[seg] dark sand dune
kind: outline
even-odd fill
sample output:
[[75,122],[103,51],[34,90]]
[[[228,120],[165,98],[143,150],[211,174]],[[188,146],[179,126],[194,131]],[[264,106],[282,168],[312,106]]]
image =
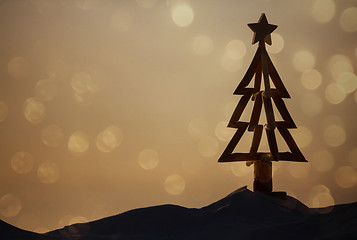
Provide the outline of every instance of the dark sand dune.
[[44,234],[37,234],[22,230],[2,222],[0,227],[3,239],[10,240],[25,239],[29,240],[36,239],[99,239],[117,240],[131,239],[153,239],[157,240],[164,239],[176,240],[219,239],[327,239],[357,239],[357,203],[332,206],[327,208],[315,209],[309,208],[294,198],[289,197],[285,200],[259,193],[254,193],[244,187],[237,190],[226,197],[208,206],[199,209],[170,205],[157,206],[132,210],[124,213],[88,223],[76,224]]

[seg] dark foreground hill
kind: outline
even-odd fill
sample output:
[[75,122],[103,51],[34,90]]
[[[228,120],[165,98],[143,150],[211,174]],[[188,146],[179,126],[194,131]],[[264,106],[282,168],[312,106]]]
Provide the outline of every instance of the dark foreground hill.
[[252,192],[244,187],[237,190],[226,197],[208,206],[199,209],[170,205],[157,206],[132,210],[124,213],[88,223],[76,224],[44,234],[37,234],[19,229],[1,221],[0,225],[1,239],[8,240],[45,240],[67,239],[90,240],[159,240],[163,239],[174,240],[200,240],[215,239],[219,240],[258,239],[357,239],[357,203],[338,205],[327,208],[313,209],[309,208],[291,196],[284,200],[261,193]]

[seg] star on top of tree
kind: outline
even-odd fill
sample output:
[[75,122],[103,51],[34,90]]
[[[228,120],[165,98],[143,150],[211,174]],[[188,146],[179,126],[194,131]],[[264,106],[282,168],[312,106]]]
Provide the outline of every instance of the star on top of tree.
[[254,44],[259,41],[263,41],[264,40],[267,44],[271,45],[272,43],[270,34],[277,28],[277,25],[269,24],[266,17],[264,13],[262,13],[259,19],[258,23],[252,23],[248,24],[249,28],[254,32],[253,41],[252,39],[252,44]]

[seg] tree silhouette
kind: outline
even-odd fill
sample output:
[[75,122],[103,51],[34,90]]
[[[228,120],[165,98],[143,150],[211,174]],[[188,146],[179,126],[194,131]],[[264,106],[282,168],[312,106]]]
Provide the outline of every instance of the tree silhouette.
[[[217,162],[225,162],[246,161],[248,166],[254,163],[254,191],[272,192],[272,161],[286,161],[307,162],[305,158],[299,149],[288,129],[297,128],[288,111],[282,98],[291,98],[284,85],[265,48],[265,43],[271,45],[271,34],[278,26],[269,24],[264,13],[262,13],[258,23],[252,23],[248,25],[254,33],[252,44],[259,42],[259,46],[249,67],[243,78],[234,92],[234,95],[243,95],[233,113],[228,125],[228,127],[238,129]],[[232,153],[246,130],[253,132],[253,137],[249,153]],[[263,125],[258,124],[263,104],[267,121],[264,127],[266,134],[270,152],[258,152],[259,147],[263,131]],[[276,127],[290,149],[290,152],[279,152],[275,134]],[[249,123],[239,120],[250,98],[254,103]],[[271,98],[273,100],[283,120],[284,121],[276,121],[275,118]],[[253,78],[254,76],[254,88],[247,87]],[[262,76],[263,74],[264,90],[260,90],[261,86]],[[271,88],[270,78],[276,88]]]

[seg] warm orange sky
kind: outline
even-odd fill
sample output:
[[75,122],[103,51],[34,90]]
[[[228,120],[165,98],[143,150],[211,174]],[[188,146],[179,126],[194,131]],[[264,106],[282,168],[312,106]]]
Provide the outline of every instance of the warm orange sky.
[[[283,99],[298,128],[290,131],[309,163],[273,163],[274,190],[286,191],[310,207],[319,207],[357,201],[357,129],[356,125],[357,83],[356,69],[357,47],[357,5],[355,0],[336,1],[328,0],[285,1],[281,0],[213,1],[140,0],[114,1],[84,0],[44,0],[18,1],[2,0],[0,4],[0,181],[0,219],[20,227],[40,232],[57,228],[76,222],[92,220],[116,214],[134,208],[167,203],[178,204],[189,207],[201,207],[221,198],[239,187],[246,185],[252,190],[253,167],[246,167],[245,163],[216,163],[235,131],[225,127],[240,97],[232,94],[250,64],[258,45],[251,45],[253,34],[246,24],[257,22],[261,13],[265,12],[269,23],[279,25],[272,35],[273,45],[266,48],[292,99]],[[237,147],[236,151],[248,151],[252,135],[246,134]],[[250,102],[242,116],[248,120],[252,109]],[[266,148],[266,139],[263,135],[261,149]],[[284,151],[283,142],[277,144]]]

